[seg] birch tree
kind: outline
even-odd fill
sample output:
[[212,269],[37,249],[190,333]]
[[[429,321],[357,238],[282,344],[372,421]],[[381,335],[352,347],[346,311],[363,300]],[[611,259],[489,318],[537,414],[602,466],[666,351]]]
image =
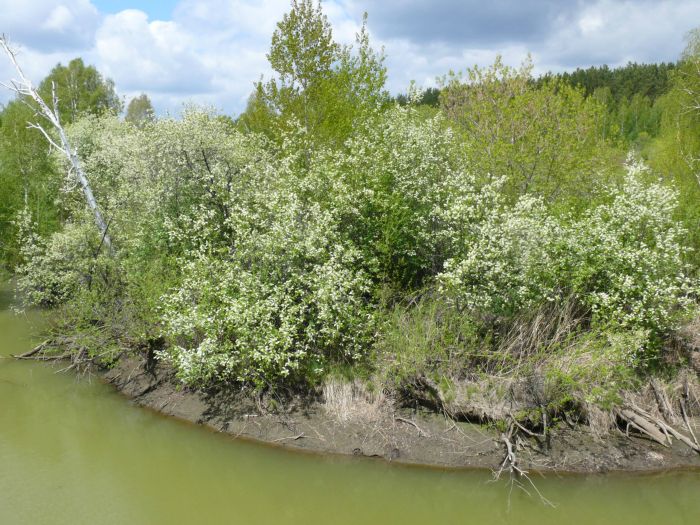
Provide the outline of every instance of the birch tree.
[[[27,123],[29,128],[38,130],[53,148],[60,152],[68,159],[70,166],[69,176],[75,177],[80,185],[86,202],[94,217],[95,222],[102,238],[102,242],[111,253],[113,251],[111,239],[108,230],[108,225],[102,214],[95,198],[88,179],[81,165],[76,149],[72,147],[65,130],[61,122],[59,110],[59,101],[56,93],[55,84],[52,85],[52,107],[44,100],[30,80],[25,74],[17,59],[17,53],[10,45],[8,37],[3,34],[0,38],[0,45],[8,57],[14,67],[19,78],[0,84],[18,95],[19,98],[24,100],[31,99],[34,103],[37,116],[43,118],[44,124],[40,121]],[[58,136],[58,141],[53,137],[50,132],[52,128]]]

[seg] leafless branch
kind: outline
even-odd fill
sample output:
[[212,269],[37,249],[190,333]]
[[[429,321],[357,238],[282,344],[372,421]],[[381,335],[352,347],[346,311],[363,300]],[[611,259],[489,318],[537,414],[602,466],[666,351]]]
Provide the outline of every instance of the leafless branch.
[[111,239],[108,233],[106,224],[93,193],[88,179],[82,167],[76,152],[71,146],[64,128],[61,124],[58,101],[55,84],[52,83],[52,99],[53,109],[48,106],[25,74],[17,59],[17,53],[10,44],[7,36],[3,34],[0,37],[0,46],[5,52],[19,76],[19,80],[13,79],[10,84],[3,83],[2,85],[22,97],[29,98],[38,106],[38,114],[47,120],[59,136],[59,141],[54,140],[43,126],[37,123],[28,123],[28,128],[37,129],[44,136],[50,145],[63,153],[69,161],[71,167],[69,173],[74,172],[79,183],[88,206],[92,212],[97,226],[103,237],[103,241],[111,253],[113,251]]

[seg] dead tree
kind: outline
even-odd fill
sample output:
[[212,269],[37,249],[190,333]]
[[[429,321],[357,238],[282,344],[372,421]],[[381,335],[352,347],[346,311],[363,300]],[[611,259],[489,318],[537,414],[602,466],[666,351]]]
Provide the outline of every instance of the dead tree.
[[59,136],[58,142],[52,137],[44,126],[38,122],[28,122],[28,127],[40,131],[52,147],[64,154],[70,163],[71,169],[68,173],[73,175],[79,183],[88,206],[93,213],[94,219],[102,238],[101,243],[107,246],[109,253],[113,252],[112,244],[108,229],[108,225],[100,211],[87,177],[82,167],[76,150],[72,148],[64,128],[61,123],[55,86],[52,82],[52,108],[45,102],[31,82],[25,75],[17,60],[17,53],[11,48],[7,36],[3,34],[0,38],[0,45],[7,55],[15,68],[19,78],[11,80],[9,84],[0,82],[1,85],[12,91],[21,97],[27,97],[34,101],[38,109],[37,113],[47,121]]

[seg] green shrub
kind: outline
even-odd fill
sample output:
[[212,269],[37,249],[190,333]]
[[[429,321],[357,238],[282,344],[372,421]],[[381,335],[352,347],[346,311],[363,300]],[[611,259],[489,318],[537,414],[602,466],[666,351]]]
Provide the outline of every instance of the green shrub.
[[298,202],[282,199],[271,204],[268,211],[270,215],[267,229],[258,226],[252,235],[240,224],[241,230],[234,230],[238,240],[231,254],[194,252],[182,259],[183,281],[177,289],[164,297],[163,307],[164,333],[173,344],[166,356],[176,365],[181,379],[191,383],[233,380],[264,386],[280,380],[303,381],[323,372],[328,363],[357,361],[363,357],[372,343],[374,311],[370,297],[371,283],[363,269],[358,252],[338,239],[331,218],[317,208],[304,210]]
[[19,299],[27,306],[57,306],[71,298],[82,286],[89,285],[102,261],[102,257],[98,253],[100,239],[95,229],[91,224],[79,223],[66,223],[62,230],[53,234],[46,241],[35,234],[30,216],[24,211],[20,219],[21,253],[23,261],[16,269]]
[[635,162],[629,162],[627,180],[622,188],[613,192],[611,202],[594,207],[578,219],[556,220],[539,201],[524,196],[513,209],[499,208],[480,225],[474,241],[465,247],[463,256],[448,260],[443,273],[438,276],[442,292],[458,310],[498,316],[510,316],[549,302],[561,302],[570,296],[589,309],[592,321],[603,326],[611,323],[630,330],[648,330],[651,338],[657,340],[684,319],[694,307],[698,284],[692,277],[692,268],[686,262],[688,250],[683,244],[685,232],[673,217],[677,204],[677,193],[660,184],[644,184],[638,180],[643,167]]

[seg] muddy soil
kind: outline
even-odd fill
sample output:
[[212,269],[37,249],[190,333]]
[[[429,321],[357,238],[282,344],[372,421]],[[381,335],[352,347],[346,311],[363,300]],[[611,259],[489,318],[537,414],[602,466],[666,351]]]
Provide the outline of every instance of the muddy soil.
[[[146,371],[143,361],[136,358],[123,359],[112,369],[102,372],[102,377],[135,403],[166,415],[189,421],[238,438],[260,441],[268,444],[302,451],[351,455],[381,458],[388,461],[445,468],[478,468],[497,469],[504,459],[505,447],[498,429],[480,425],[453,421],[440,414],[425,410],[388,407],[380,417],[342,421],[332,416],[320,400],[294,400],[285,405],[285,410],[263,409],[252,399],[237,392],[206,393],[183,388],[173,376],[172,370],[160,363]],[[520,440],[518,450],[519,466],[525,470],[582,473],[617,471],[655,471],[676,468],[700,468],[700,455],[676,440],[672,447],[665,447],[643,437],[614,432],[602,439],[593,435],[587,426],[561,424],[549,432],[546,439],[531,437]],[[691,423],[700,435],[700,419],[696,418]]]

